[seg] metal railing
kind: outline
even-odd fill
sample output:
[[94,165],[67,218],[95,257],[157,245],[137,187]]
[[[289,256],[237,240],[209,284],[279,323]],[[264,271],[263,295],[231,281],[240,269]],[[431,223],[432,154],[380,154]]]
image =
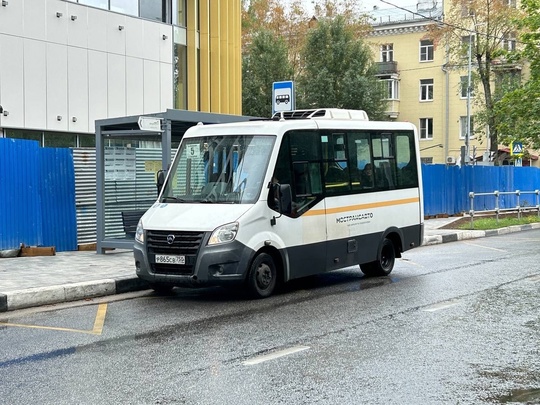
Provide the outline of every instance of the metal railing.
[[[474,198],[480,196],[495,196],[495,208],[492,210],[483,210],[477,212],[486,213],[495,212],[497,223],[499,222],[499,212],[517,212],[517,216],[518,220],[521,219],[522,212],[536,210],[539,218],[540,216],[540,190],[530,191],[525,191],[515,190],[517,191],[506,192],[496,191],[488,193],[481,193],[469,192],[470,209],[469,213],[471,221],[471,229],[474,229],[474,216],[476,212],[474,209]],[[507,208],[500,208],[500,196],[504,195],[515,195],[517,199],[517,203],[515,207]],[[536,204],[534,206],[530,205],[521,205],[520,198],[521,195],[530,195],[535,195]]]

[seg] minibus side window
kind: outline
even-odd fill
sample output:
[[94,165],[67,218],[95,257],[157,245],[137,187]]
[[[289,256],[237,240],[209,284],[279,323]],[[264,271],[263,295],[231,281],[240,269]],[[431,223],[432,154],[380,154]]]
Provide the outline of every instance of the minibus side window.
[[[315,131],[292,131],[284,135],[281,145],[272,180],[275,183],[291,185],[292,195],[292,208],[291,217],[299,217],[318,201],[322,198],[322,186],[320,164],[320,152],[318,140],[318,133]],[[268,203],[272,209],[277,210],[278,208],[275,203],[275,196],[269,196]]]
[[374,165],[374,170],[375,184],[377,189],[382,190],[395,189],[397,185],[396,181],[397,173],[397,168],[395,156],[395,146],[393,140],[393,134],[385,132],[383,133],[376,133],[372,135],[372,146]]
[[341,132],[337,133],[323,133],[320,138],[321,142],[323,158],[323,164],[325,184],[325,192],[329,195],[347,193],[350,191],[350,177],[348,159],[347,161],[346,138],[345,133]]
[[398,174],[398,184],[400,188],[418,187],[418,177],[416,159],[414,139],[414,134],[412,133],[402,133],[396,135],[396,156],[397,164],[399,169]]

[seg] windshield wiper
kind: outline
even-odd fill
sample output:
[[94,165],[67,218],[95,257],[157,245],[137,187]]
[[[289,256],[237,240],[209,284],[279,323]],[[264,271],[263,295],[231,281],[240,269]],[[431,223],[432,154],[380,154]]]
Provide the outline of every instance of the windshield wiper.
[[187,202],[186,200],[182,199],[172,196],[168,196],[163,198],[162,202]]

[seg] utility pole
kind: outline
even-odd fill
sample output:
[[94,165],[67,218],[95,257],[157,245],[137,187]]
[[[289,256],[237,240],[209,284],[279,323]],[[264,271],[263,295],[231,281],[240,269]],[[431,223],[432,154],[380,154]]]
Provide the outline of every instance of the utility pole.
[[468,55],[468,71],[467,94],[467,118],[466,123],[465,146],[465,153],[464,162],[467,166],[470,162],[470,143],[471,111],[471,97],[472,85],[471,81],[472,59],[472,45],[473,33],[471,30],[469,34]]

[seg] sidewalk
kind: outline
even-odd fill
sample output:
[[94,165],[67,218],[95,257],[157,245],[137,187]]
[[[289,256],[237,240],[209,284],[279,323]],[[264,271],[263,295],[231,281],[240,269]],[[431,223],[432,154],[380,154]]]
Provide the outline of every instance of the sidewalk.
[[[55,256],[0,258],[0,312],[63,302],[79,300],[146,289],[147,285],[136,277],[132,251],[116,250],[102,254],[83,251],[59,252]],[[540,223],[504,228],[488,231],[478,231],[447,229],[439,229],[447,224],[458,219],[454,217],[425,220],[424,245],[430,245],[521,231],[523,230],[540,228]]]

